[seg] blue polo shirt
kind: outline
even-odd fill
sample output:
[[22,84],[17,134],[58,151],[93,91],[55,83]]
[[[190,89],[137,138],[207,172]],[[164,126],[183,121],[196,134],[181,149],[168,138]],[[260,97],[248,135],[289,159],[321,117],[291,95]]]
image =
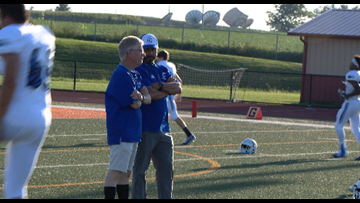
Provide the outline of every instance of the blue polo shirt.
[[[168,120],[168,100],[167,102],[168,97],[165,97],[159,100],[152,100],[150,105],[141,105],[142,117],[142,124],[143,122],[142,129],[143,131],[160,132],[169,132],[170,128]],[[153,87],[150,83],[161,82],[166,82],[166,81],[170,75],[167,71],[161,69],[155,64],[150,64],[150,65],[143,63],[144,64],[134,69],[140,73],[143,82],[146,87]]]
[[139,101],[137,100],[133,100],[130,96],[134,90],[140,91],[141,87],[144,86],[140,75],[137,71],[132,71],[120,63],[112,75],[105,94],[106,119],[107,133],[108,145],[120,144],[120,142],[140,142],[142,130],[141,131],[142,121],[142,117],[141,108],[133,109],[130,105]]

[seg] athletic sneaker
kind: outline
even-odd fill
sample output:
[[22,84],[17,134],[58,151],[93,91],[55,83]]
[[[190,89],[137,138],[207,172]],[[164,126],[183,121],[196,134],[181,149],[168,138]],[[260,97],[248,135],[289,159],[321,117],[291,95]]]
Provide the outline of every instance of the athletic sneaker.
[[190,136],[186,137],[185,142],[182,143],[182,145],[187,145],[194,141],[196,138],[193,134]]
[[360,159],[360,157],[356,157],[358,158],[356,158],[354,159],[359,161]]
[[346,148],[342,145],[341,144],[340,151],[334,154],[331,155],[335,158],[338,158],[347,157],[347,155]]

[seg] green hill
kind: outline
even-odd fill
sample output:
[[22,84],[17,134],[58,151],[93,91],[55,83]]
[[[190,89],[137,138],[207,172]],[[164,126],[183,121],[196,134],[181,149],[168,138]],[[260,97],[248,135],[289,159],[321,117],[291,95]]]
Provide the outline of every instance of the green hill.
[[[166,49],[170,54],[170,61],[191,66],[210,68],[233,69],[242,67],[247,69],[243,76],[242,82],[240,86],[243,92],[236,95],[237,98],[252,101],[261,101],[291,103],[298,102],[301,75],[285,75],[277,73],[251,72],[252,71],[260,71],[301,73],[302,64],[298,63],[255,58],[219,54],[177,50],[173,49]],[[108,84],[109,80],[119,61],[117,49],[118,43],[93,42],[81,40],[56,38],[56,48],[55,63],[52,76],[52,89],[104,92]],[[234,98],[234,91],[231,90],[231,78],[229,74],[224,78],[224,73],[212,75],[205,73],[201,73],[197,76],[184,72],[187,69],[182,69],[178,71],[184,81],[183,92],[184,97],[228,100],[230,94]],[[279,90],[282,92],[289,92],[280,96],[277,94]],[[74,82],[74,75],[77,75]],[[94,63],[96,62],[105,62],[103,63]]]
[[[188,51],[184,51],[173,49],[166,49],[170,54],[170,61],[176,63],[180,63],[192,66],[215,68],[233,69],[242,67],[251,70],[265,71],[282,72],[301,73],[302,64],[300,63],[288,62],[272,60],[238,56],[219,54]],[[56,59],[87,61],[94,61],[118,63],[120,60],[118,56],[117,48],[118,44],[117,43],[95,42],[80,40],[57,38],[56,41]],[[163,50],[161,47],[159,50]]]
[[285,61],[302,62],[303,43],[297,37],[291,36],[287,36],[286,33],[260,31],[245,29],[233,29],[221,27],[214,28],[206,28],[201,32],[199,26],[189,26],[180,21],[173,21],[171,26],[167,27],[160,23],[160,19],[156,18],[124,15],[84,13],[62,12],[38,12],[32,11],[30,23],[46,25],[51,28],[57,37],[64,38],[78,39],[90,41],[97,41],[118,43],[124,37],[130,35],[134,35],[139,37],[146,33],[152,33],[157,37],[162,48],[193,51],[201,52],[253,57],[267,59],[275,59]]

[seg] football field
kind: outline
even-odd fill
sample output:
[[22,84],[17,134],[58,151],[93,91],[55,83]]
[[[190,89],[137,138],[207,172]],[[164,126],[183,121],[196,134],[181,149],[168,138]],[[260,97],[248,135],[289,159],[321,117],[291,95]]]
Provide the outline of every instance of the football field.
[[[189,128],[197,137],[196,141],[188,146],[182,146],[185,135],[175,122],[170,121],[174,142],[174,164],[175,174],[174,181],[173,198],[178,199],[198,198],[205,199],[273,198],[277,199],[304,198],[351,198],[352,193],[347,191],[347,187],[355,183],[360,177],[360,162],[353,160],[360,155],[360,148],[347,126],[345,130],[349,154],[348,158],[338,159],[332,158],[331,153],[338,151],[338,141],[332,122],[297,119],[290,119],[265,117],[261,120],[246,119],[244,115],[237,115],[206,113],[198,113],[198,118],[190,118],[191,112],[179,111]],[[108,167],[109,157],[109,150],[106,137],[106,122],[105,118],[75,119],[59,119],[55,118],[43,147],[35,170],[29,182],[29,198],[81,199],[88,198],[104,198],[103,191],[103,186]],[[239,153],[239,145],[245,138],[251,138],[257,140],[258,148],[256,154],[244,155]],[[157,194],[154,169],[151,163],[147,175],[148,199],[157,198]],[[5,152],[5,146],[3,142],[0,146],[0,176],[2,184]],[[132,185],[130,181],[130,199]]]

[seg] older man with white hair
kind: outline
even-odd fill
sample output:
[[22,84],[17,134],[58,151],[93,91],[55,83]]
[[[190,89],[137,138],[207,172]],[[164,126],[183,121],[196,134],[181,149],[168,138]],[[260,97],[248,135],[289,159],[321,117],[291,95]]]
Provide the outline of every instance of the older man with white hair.
[[110,160],[108,172],[105,180],[104,189],[105,199],[114,199],[117,192],[119,199],[128,199],[129,189],[129,180],[137,150],[138,143],[141,141],[142,133],[142,114],[140,108],[142,104],[151,104],[151,98],[146,87],[143,84],[141,76],[134,69],[141,64],[145,55],[142,47],[143,41],[133,35],[122,39],[118,46],[118,50],[121,62],[114,72],[111,78],[105,94],[106,118],[107,133],[108,145],[111,145],[110,154]]

